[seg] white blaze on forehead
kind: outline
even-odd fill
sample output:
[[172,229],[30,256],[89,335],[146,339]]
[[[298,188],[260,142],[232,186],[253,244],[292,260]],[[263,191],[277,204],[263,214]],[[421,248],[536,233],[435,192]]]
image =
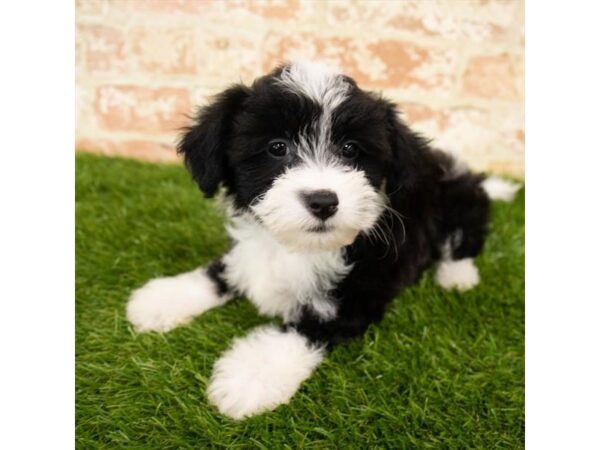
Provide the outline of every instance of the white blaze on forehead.
[[326,163],[328,152],[328,148],[331,143],[331,128],[333,111],[346,100],[351,86],[336,69],[321,62],[315,62],[299,61],[286,66],[279,77],[280,84],[288,90],[296,94],[305,96],[321,106],[322,112],[317,120],[311,124],[310,128],[306,130],[299,136],[298,143],[301,155],[305,157],[309,156]]
[[333,67],[321,62],[315,62],[299,61],[286,66],[283,70],[280,76],[280,83],[291,91],[305,95],[322,106],[324,110],[330,112],[342,103],[345,99],[350,86],[344,79],[338,71]]

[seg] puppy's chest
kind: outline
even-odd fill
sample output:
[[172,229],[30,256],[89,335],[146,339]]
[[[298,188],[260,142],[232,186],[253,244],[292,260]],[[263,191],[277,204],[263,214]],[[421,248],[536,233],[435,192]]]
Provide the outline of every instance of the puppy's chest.
[[320,316],[327,319],[335,316],[336,309],[328,294],[349,271],[352,267],[346,264],[341,250],[317,253],[297,253],[289,250],[278,242],[259,225],[255,223],[237,221],[228,230],[234,242],[233,247],[223,259],[226,267],[225,276],[229,283],[249,298],[262,314],[282,316],[285,321],[295,320],[303,306],[307,306]]

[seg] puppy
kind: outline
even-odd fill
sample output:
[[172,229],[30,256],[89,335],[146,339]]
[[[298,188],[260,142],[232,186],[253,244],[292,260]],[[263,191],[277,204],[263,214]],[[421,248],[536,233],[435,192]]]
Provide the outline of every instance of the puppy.
[[267,411],[287,402],[335,345],[362,335],[370,324],[380,321],[387,307],[403,288],[417,282],[425,270],[436,265],[436,280],[443,288],[464,290],[474,287],[480,281],[474,258],[481,252],[486,235],[490,198],[510,199],[519,187],[505,181],[473,173],[450,156],[430,147],[428,141],[410,130],[399,117],[395,105],[377,95],[361,90],[354,80],[318,63],[299,62],[282,66],[248,86],[234,85],[220,94],[212,104],[200,110],[177,147],[198,186],[207,198],[215,195],[221,186],[231,217],[227,229],[233,244],[228,252],[208,266],[175,276],[151,280],[133,293],[127,305],[127,317],[137,330],[166,332],[235,297],[246,296],[262,314],[282,317],[283,326],[264,326],[237,340],[216,363],[208,388],[208,399],[225,415],[238,419]]

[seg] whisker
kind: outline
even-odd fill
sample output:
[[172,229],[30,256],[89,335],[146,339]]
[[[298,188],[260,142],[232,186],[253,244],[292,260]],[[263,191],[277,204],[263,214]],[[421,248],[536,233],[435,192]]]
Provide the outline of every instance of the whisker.
[[401,244],[404,244],[406,241],[406,230],[402,214],[397,211],[387,204],[383,204],[383,209],[384,207],[385,212],[389,213],[393,218],[395,217],[399,222],[402,228],[402,240]]
[[[387,203],[383,203],[382,206],[384,209],[384,213],[382,216],[381,226],[385,226],[387,230],[383,230],[381,231],[385,233],[387,231],[387,233],[392,239],[394,250],[396,260],[399,256],[399,252],[396,239],[394,239],[393,233],[393,229],[392,224],[388,222],[388,219],[394,220],[394,218],[398,220],[402,228],[402,240],[400,245],[403,245],[406,241],[406,228],[404,223],[403,218],[401,213],[394,209]],[[389,242],[387,238],[385,242]]]
[[397,242],[393,233],[393,228],[390,220],[397,218],[401,224],[403,232],[402,244],[405,242],[406,236],[405,228],[400,214],[387,205],[383,204],[384,211],[380,218],[381,220],[377,221],[365,234],[370,242],[373,243],[379,241],[385,244],[386,248],[385,252],[380,258],[385,258],[389,251],[390,247],[393,247],[395,260],[399,257],[399,252]]

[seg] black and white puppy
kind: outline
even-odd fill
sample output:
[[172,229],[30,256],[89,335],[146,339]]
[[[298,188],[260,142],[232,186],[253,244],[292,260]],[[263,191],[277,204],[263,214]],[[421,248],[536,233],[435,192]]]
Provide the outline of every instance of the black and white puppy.
[[436,264],[436,278],[441,286],[465,291],[480,281],[474,259],[484,246],[490,198],[510,199],[519,187],[502,180],[472,173],[448,155],[431,148],[426,140],[411,131],[399,117],[394,104],[362,89],[350,78],[316,62],[288,64],[255,81],[251,86],[235,85],[220,94],[212,104],[200,110],[193,125],[187,129],[178,146],[193,177],[207,198],[213,196],[221,186],[230,211],[231,250],[210,265],[172,277],[154,279],[133,293],[127,305],[127,318],[140,331],[167,331],[237,296],[247,296],[263,314],[283,317],[284,326],[263,326],[234,341],[233,346],[217,361],[208,389],[208,399],[224,414],[237,419],[267,411],[288,402],[334,345],[363,334],[370,324],[380,321],[389,303],[405,287],[415,283],[426,269]]

